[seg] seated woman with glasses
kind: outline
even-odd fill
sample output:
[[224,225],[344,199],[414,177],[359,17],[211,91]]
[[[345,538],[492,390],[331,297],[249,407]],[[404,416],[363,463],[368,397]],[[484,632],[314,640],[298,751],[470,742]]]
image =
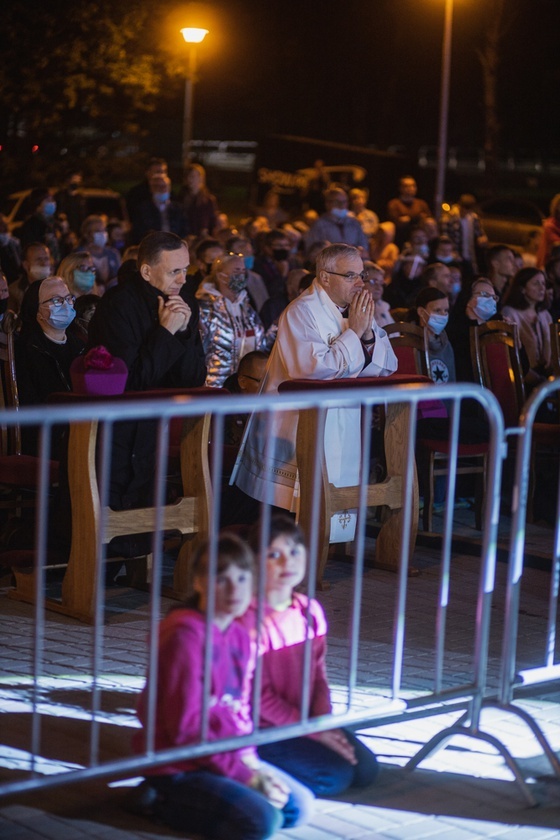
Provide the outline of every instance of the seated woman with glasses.
[[447,332],[454,351],[456,370],[456,379],[460,382],[477,382],[472,366],[470,344],[471,338],[471,328],[493,319],[502,319],[501,315],[497,315],[497,307],[499,299],[490,280],[480,276],[472,284],[466,304],[461,305],[461,297],[453,308],[450,318]]
[[15,360],[20,403],[24,405],[35,405],[45,403],[52,392],[71,391],[70,364],[83,350],[83,342],[66,330],[75,318],[74,297],[61,277],[51,277],[32,284],[24,295],[21,311],[22,329],[16,343]]
[[58,274],[66,284],[71,294],[76,298],[88,294],[94,294],[101,296],[105,289],[103,285],[97,283],[97,269],[90,253],[82,250],[71,253],[61,262],[58,270]]
[[266,333],[258,315],[249,302],[247,292],[247,271],[242,254],[229,253],[214,260],[211,271],[196,294],[200,309],[200,326],[207,367],[206,385],[212,387],[222,387],[229,376],[237,372],[240,360],[248,353],[255,350],[270,350],[276,335],[276,325],[272,325]]

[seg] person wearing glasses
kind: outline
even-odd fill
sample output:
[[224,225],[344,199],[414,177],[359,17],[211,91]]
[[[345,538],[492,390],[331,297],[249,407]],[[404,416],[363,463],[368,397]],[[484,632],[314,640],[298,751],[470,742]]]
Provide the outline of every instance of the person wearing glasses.
[[375,304],[375,311],[374,316],[376,322],[381,329],[388,325],[395,322],[390,312],[390,307],[387,301],[383,300],[383,294],[385,287],[385,274],[383,268],[370,260],[364,260],[364,284],[370,291],[373,300]]
[[479,277],[472,284],[469,297],[464,307],[458,301],[451,314],[447,331],[449,339],[454,350],[457,382],[477,382],[472,366],[470,344],[470,336],[471,328],[501,316],[497,315],[497,309],[499,298],[490,280],[484,277]]
[[21,311],[22,329],[16,342],[15,359],[19,398],[21,405],[34,405],[46,403],[50,394],[56,392],[71,391],[70,364],[83,350],[83,344],[67,330],[75,318],[74,297],[61,277],[54,276],[32,284],[24,295]]
[[104,293],[105,289],[104,285],[96,283],[97,277],[97,270],[91,254],[87,251],[77,251],[68,255],[61,263],[58,269],[58,274],[66,283],[71,293],[76,298],[89,294],[95,294],[100,296]]
[[[311,286],[290,303],[280,319],[276,341],[272,351],[263,388],[265,393],[276,394],[281,382],[300,378],[323,380],[347,378],[385,376],[397,371],[397,359],[385,331],[375,322],[375,304],[370,291],[364,282],[364,268],[359,249],[345,244],[334,244],[324,248],[317,257],[316,276]],[[248,495],[260,501],[267,501],[286,510],[296,510],[297,502],[295,491],[297,473],[295,455],[297,416],[292,412],[282,412],[273,417],[272,444],[268,444],[267,423],[257,415],[253,415],[236,473],[236,485]],[[325,448],[329,481],[337,487],[359,484],[360,452],[360,413],[358,409],[329,409],[327,420]]]
[[229,376],[237,372],[241,360],[247,353],[257,350],[270,350],[276,334],[276,325],[271,326],[266,333],[261,320],[249,300],[247,290],[247,271],[242,253],[229,253],[215,259],[210,274],[196,293],[200,311],[200,327],[207,368],[206,385],[210,387],[222,387]]

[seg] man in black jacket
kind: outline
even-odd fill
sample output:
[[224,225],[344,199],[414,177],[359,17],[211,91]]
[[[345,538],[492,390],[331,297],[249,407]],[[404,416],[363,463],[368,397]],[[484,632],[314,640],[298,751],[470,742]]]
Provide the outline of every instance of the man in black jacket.
[[[204,354],[198,328],[198,307],[194,298],[188,298],[184,285],[189,262],[188,248],[177,235],[166,232],[155,232],[145,237],[140,244],[137,275],[107,291],[101,299],[89,327],[89,346],[103,345],[115,356],[124,360],[128,368],[127,391],[138,391],[165,388],[189,388],[203,385],[206,377]],[[123,422],[114,429],[110,494],[110,505],[115,509],[127,509],[150,504],[153,486],[155,443],[155,422],[145,421],[141,423]]]

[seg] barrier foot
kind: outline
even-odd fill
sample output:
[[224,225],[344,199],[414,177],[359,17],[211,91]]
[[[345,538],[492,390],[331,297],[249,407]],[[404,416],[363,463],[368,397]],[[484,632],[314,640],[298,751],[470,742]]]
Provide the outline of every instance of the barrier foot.
[[438,733],[420,749],[418,753],[409,760],[404,769],[409,772],[415,769],[423,760],[445,747],[454,736],[459,735],[469,737],[487,742],[501,754],[519,787],[529,807],[534,807],[538,805],[521,773],[517,763],[507,748],[495,737],[486,733],[468,728],[462,725],[455,724]]
[[542,730],[532,716],[524,710],[510,703],[502,704],[497,702],[485,701],[484,707],[494,707],[504,711],[509,712],[521,718],[531,731],[542,749],[550,764],[555,775],[560,779],[560,761],[558,757],[548,741]]

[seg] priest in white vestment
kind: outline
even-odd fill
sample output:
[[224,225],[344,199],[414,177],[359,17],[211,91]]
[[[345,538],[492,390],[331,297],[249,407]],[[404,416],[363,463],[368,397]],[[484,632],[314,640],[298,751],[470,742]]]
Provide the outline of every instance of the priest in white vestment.
[[[322,380],[390,375],[397,370],[397,360],[386,332],[374,321],[375,304],[363,280],[363,263],[359,250],[352,246],[336,244],[325,247],[318,255],[316,277],[311,287],[290,303],[280,318],[277,337],[269,361],[263,387],[263,393],[277,394],[279,383],[293,379],[313,379]],[[251,417],[236,476],[236,485],[251,497],[293,511],[298,509],[298,488],[295,449],[298,413],[285,411],[275,414],[268,426],[264,414]],[[359,484],[361,431],[359,407],[328,410],[325,433],[325,454],[329,481],[337,487]],[[337,537],[334,516],[330,542],[352,539],[347,529]]]

